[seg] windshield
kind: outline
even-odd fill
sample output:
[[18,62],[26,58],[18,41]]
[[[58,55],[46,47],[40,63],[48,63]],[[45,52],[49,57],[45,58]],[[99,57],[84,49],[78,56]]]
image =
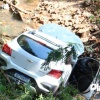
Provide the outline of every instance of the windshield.
[[42,59],[46,59],[48,56],[48,54],[53,50],[49,47],[45,45],[47,44],[42,43],[41,41],[37,41],[30,38],[26,36],[22,35],[22,36],[18,38],[18,42],[21,47],[22,48],[29,53],[34,56]]

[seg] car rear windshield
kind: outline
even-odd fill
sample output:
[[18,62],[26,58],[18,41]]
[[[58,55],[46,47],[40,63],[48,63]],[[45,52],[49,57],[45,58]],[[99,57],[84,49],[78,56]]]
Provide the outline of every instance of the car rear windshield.
[[19,37],[17,41],[18,41],[18,43],[21,47],[23,49],[29,53],[30,54],[34,56],[42,59],[46,59],[48,56],[48,54],[53,50],[51,48],[47,46],[43,43],[41,41],[37,41],[30,38],[26,36],[23,35]]

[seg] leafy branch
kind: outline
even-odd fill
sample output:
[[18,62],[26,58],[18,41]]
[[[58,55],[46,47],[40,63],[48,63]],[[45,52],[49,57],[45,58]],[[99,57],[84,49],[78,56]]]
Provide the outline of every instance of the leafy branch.
[[67,60],[71,55],[73,55],[73,59],[75,59],[77,57],[75,49],[73,45],[74,44],[78,49],[78,46],[76,46],[81,44],[69,43],[68,43],[66,47],[63,48],[61,47],[56,50],[54,50],[49,53],[47,58],[46,58],[44,63],[43,64],[42,69],[44,65],[45,66],[48,66],[51,61],[55,61],[56,62],[62,59],[62,60],[64,63],[66,59]]

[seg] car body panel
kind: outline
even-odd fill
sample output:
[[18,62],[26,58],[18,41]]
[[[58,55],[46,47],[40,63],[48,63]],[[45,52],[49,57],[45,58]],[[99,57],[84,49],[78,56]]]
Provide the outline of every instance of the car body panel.
[[88,57],[82,57],[84,58],[79,58],[73,70],[69,79],[70,84],[74,85],[80,92],[83,96],[84,96],[89,100],[92,96],[95,91],[90,88],[92,84],[98,84],[99,80],[98,75],[99,77],[100,71],[100,62],[98,60]]
[[[45,73],[45,74],[49,73],[47,72],[51,70],[49,70],[44,72],[41,68],[41,66],[44,62],[46,60],[41,59],[30,54],[21,48],[17,41],[18,39],[18,37],[16,38],[11,42],[7,44],[12,48],[12,53],[11,58],[12,62],[18,65],[19,66],[21,66],[25,69],[32,72],[40,74],[38,73],[40,72],[41,74],[41,71]],[[43,40],[33,35],[28,36],[27,33],[23,33],[22,35],[24,35],[36,40],[41,41],[47,45],[54,49],[57,49],[58,47],[51,44],[46,41]],[[64,44],[62,45],[66,45],[62,42],[61,44],[61,41],[57,40],[59,41],[58,44],[60,45]],[[49,38],[52,39],[52,37]],[[13,45],[14,44],[16,45]]]

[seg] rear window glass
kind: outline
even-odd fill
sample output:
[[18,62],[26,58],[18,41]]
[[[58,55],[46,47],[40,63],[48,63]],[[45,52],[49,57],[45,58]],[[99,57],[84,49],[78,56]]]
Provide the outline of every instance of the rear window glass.
[[48,55],[52,50],[52,49],[44,44],[40,41],[36,41],[26,36],[22,35],[22,36],[18,38],[18,43],[21,47],[23,49],[29,53],[30,54],[34,56],[42,59],[46,59],[48,56]]

